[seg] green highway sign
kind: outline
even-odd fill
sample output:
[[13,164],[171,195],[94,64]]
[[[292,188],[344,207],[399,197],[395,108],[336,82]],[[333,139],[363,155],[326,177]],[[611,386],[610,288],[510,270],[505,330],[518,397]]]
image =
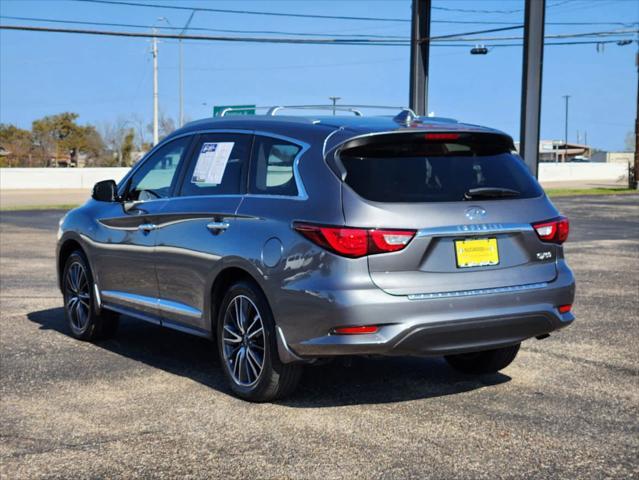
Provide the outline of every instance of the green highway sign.
[[227,109],[233,109],[228,111],[224,114],[225,116],[238,115],[255,115],[255,111],[256,105],[227,105],[223,106],[214,106],[213,111],[213,116],[215,117],[220,116],[223,111]]

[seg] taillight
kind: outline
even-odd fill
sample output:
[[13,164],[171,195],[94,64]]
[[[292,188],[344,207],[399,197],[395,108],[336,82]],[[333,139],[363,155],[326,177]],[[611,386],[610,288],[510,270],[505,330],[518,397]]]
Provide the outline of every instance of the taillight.
[[415,230],[402,230],[370,229],[324,226],[300,223],[296,223],[293,228],[314,243],[336,254],[348,257],[355,258],[373,254],[386,253],[402,250],[411,240],[415,234]]
[[562,314],[567,313],[571,311],[572,306],[571,304],[568,304],[564,305],[558,306],[558,311]]
[[455,140],[459,139],[459,133],[446,133],[435,132],[431,133],[426,133],[424,137],[428,140]]
[[340,327],[333,329],[333,334],[344,335],[349,335],[368,334],[377,333],[379,329],[377,326],[355,326],[351,327]]
[[561,244],[567,240],[569,233],[569,220],[564,217],[559,217],[554,219],[542,222],[536,223],[532,225],[540,239],[543,241]]

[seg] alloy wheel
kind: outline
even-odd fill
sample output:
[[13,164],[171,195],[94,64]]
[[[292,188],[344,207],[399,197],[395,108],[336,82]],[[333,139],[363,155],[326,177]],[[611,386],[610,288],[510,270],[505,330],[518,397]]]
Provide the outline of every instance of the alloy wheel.
[[243,387],[250,387],[256,384],[264,368],[265,350],[265,338],[263,321],[260,313],[254,302],[248,297],[244,295],[237,295],[229,303],[225,313],[222,338],[224,359],[229,372],[236,383]]
[[86,270],[83,264],[74,261],[68,269],[65,279],[65,292],[66,308],[72,327],[81,332],[85,329],[89,321],[90,311],[90,289]]

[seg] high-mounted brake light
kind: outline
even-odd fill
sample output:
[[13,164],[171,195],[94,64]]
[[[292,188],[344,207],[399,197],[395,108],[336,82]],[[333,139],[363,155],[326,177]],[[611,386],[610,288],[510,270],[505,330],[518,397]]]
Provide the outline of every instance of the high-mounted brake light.
[[343,335],[347,335],[368,334],[377,333],[379,330],[377,326],[355,326],[351,327],[341,327],[333,329],[333,334]]
[[426,133],[424,137],[428,140],[455,140],[459,139],[460,134],[456,133]]
[[356,258],[372,254],[387,253],[402,250],[411,241],[415,234],[415,230],[403,230],[369,229],[325,226],[309,224],[296,223],[293,228],[314,243],[336,254],[352,258]]
[[559,217],[554,219],[542,222],[536,223],[532,225],[540,239],[543,241],[561,244],[567,240],[569,233],[569,220],[564,217]]

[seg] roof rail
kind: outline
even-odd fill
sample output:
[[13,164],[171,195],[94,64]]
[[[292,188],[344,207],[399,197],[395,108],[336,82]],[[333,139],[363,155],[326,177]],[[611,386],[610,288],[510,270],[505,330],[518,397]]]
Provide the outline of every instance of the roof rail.
[[362,109],[383,110],[390,110],[404,112],[408,112],[417,118],[417,115],[410,109],[405,107],[382,105],[321,105],[319,104],[315,105],[310,104],[306,105],[281,105],[266,107],[268,106],[244,107],[232,107],[224,108],[218,116],[223,117],[228,113],[232,112],[256,110],[267,110],[265,116],[275,116],[281,110],[289,109],[298,110],[323,110],[345,112],[352,113],[357,116],[363,116]]

